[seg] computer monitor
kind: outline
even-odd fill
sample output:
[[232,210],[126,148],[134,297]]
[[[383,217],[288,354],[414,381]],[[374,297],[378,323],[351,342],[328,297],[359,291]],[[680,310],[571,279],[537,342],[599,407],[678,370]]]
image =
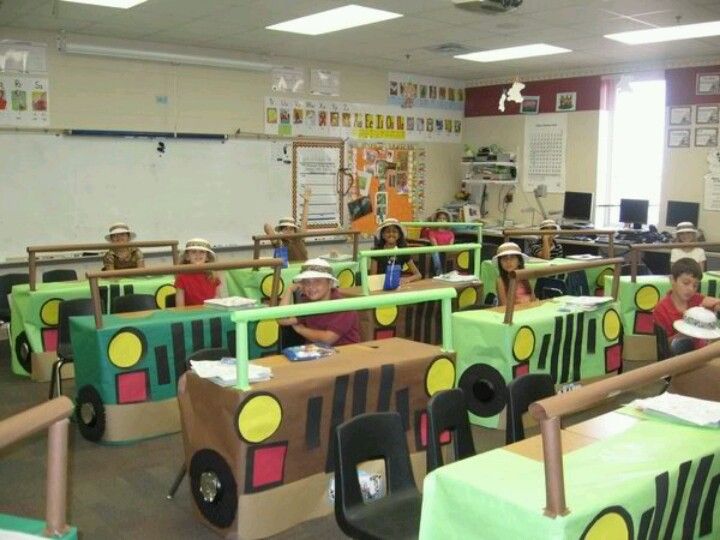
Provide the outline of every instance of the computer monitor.
[[679,201],[668,201],[667,205],[666,220],[666,226],[676,226],[682,222],[691,222],[696,226],[698,225],[699,209],[699,203]]
[[586,222],[591,222],[592,206],[592,193],[566,191],[565,194],[563,212],[563,219],[568,220],[574,220]]
[[647,224],[649,201],[647,200],[631,199],[621,199],[620,204],[620,214],[619,221],[623,223],[632,223],[634,229],[641,229],[643,224]]

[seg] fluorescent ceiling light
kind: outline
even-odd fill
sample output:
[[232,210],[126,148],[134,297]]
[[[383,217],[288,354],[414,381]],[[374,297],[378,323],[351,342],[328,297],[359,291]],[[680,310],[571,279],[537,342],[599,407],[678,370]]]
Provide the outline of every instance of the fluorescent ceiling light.
[[147,0],[62,0],[66,2],[85,4],[106,7],[128,9],[145,2]]
[[687,39],[698,38],[720,35],[720,21],[712,21],[710,22],[673,26],[634,31],[630,31],[605,35],[604,37],[613,40],[632,45],[654,43]]
[[265,27],[268,29],[310,35],[318,35],[392,19],[402,17],[402,14],[351,4],[347,6],[336,8]]
[[493,50],[481,51],[453,56],[456,58],[480,62],[491,62],[532,57],[549,55],[572,52],[571,50],[546,44],[533,44]]
[[204,66],[231,69],[258,71],[269,71],[275,66],[271,64],[228,58],[210,57],[145,50],[109,47],[75,43],[59,42],[58,49],[69,54],[77,54],[118,58],[161,62],[175,64]]

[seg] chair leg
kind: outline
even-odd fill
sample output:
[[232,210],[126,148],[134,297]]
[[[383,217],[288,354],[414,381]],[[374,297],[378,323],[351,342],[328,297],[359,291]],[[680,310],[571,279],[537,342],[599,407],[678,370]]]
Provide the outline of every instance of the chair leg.
[[182,481],[187,472],[187,468],[185,464],[183,464],[171,486],[166,498],[170,500],[174,498],[174,496]]

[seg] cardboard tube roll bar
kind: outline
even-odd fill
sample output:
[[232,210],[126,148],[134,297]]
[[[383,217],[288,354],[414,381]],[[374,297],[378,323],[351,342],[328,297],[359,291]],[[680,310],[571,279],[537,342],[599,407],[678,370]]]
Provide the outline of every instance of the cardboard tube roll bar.
[[256,259],[260,258],[261,242],[270,242],[277,240],[300,238],[308,238],[322,236],[347,236],[352,238],[353,247],[352,260],[357,260],[358,252],[359,238],[360,232],[346,229],[334,229],[314,229],[307,232],[283,234],[265,235],[257,235],[252,237],[253,241],[253,258]]
[[100,294],[98,283],[99,279],[156,275],[191,273],[196,273],[200,271],[209,271],[251,268],[272,267],[274,271],[271,296],[270,301],[271,305],[276,305],[278,300],[278,286],[281,268],[283,263],[281,259],[274,259],[269,258],[250,261],[230,261],[209,263],[200,265],[173,265],[143,268],[94,272],[90,272],[85,275],[90,282],[91,296],[93,303],[96,328],[100,329],[103,327]]
[[720,357],[720,343],[714,343],[701,349],[594,383],[564,394],[560,394],[531,404],[529,409],[530,413],[540,424],[543,446],[546,488],[546,503],[545,514],[550,517],[567,514],[571,511],[566,504],[563,473],[562,449],[560,435],[560,427],[562,416],[583,411],[623,391],[654,382],[663,378],[691,371],[702,367],[711,360]]
[[583,236],[594,235],[607,236],[608,240],[608,255],[610,258],[614,257],[614,236],[617,231],[614,229],[568,229],[552,230],[548,229],[544,230],[536,229],[503,229],[504,242],[510,241],[511,237],[538,236],[554,236],[558,235],[567,236]]
[[683,249],[699,247],[704,249],[707,248],[716,248],[720,247],[720,242],[703,242],[681,243],[673,243],[645,244],[634,244],[630,246],[631,281],[636,282],[638,268],[641,258],[641,252],[646,251],[656,251],[669,250],[675,248],[679,248]]
[[62,396],[25,411],[0,422],[0,448],[3,448],[42,430],[48,427],[48,453],[46,517],[46,525],[45,534],[52,537],[65,535],[69,529],[66,522],[67,468],[68,418],[72,413],[74,407],[72,401],[66,397]]
[[[44,253],[73,252],[92,250],[101,250],[106,251],[114,245],[107,242],[105,243],[92,243],[76,244],[54,245],[28,246],[27,250],[29,258],[29,286],[31,291],[35,290],[37,279],[37,253]],[[170,247],[174,264],[179,264],[178,240],[158,240],[156,241],[134,241],[123,244],[123,247]]]
[[[527,280],[540,277],[556,275],[556,274],[576,271],[605,266],[614,265],[612,293],[613,300],[617,300],[620,272],[620,268],[624,261],[622,258],[611,258],[573,264],[564,265],[560,267],[553,267],[538,269],[523,269],[509,272],[509,279],[508,298],[514,298],[518,280]],[[508,324],[512,324],[514,310],[515,306],[513,302],[506,306],[504,323]]]

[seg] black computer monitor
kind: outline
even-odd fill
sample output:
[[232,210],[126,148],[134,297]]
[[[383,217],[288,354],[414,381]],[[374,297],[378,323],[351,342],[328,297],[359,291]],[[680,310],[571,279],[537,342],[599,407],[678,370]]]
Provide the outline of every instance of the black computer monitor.
[[565,194],[563,212],[563,218],[567,220],[575,220],[587,222],[591,222],[592,206],[592,193],[566,191]]
[[691,222],[696,226],[698,225],[699,211],[699,203],[679,201],[668,201],[667,205],[666,220],[666,226],[676,226],[682,222]]
[[619,221],[623,223],[632,223],[634,229],[641,229],[643,224],[646,224],[648,220],[648,213],[649,201],[647,200],[631,199],[621,199],[620,204],[620,214]]

